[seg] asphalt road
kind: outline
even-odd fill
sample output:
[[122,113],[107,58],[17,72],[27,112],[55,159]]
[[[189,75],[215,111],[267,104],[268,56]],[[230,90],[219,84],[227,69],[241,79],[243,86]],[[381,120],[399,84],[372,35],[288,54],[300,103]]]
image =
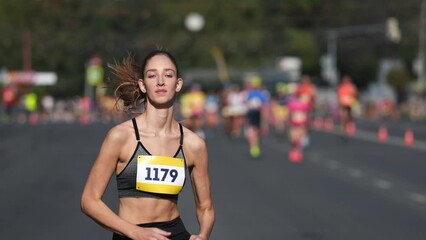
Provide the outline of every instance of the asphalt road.
[[[348,141],[342,140],[337,132],[312,131],[310,146],[306,150],[304,161],[297,164],[287,161],[288,145],[286,137],[271,135],[262,139],[262,156],[258,159],[250,159],[245,139],[230,139],[223,135],[220,130],[208,134],[207,142],[209,151],[212,192],[217,218],[211,239],[227,240],[232,239],[351,240],[367,239],[378,240],[426,240],[426,151],[424,139],[426,128],[422,123],[409,125],[414,130],[416,141],[414,146],[408,147],[403,144],[403,133],[408,123],[389,122],[391,139],[384,143],[377,142],[377,129],[379,122],[360,122],[356,136]],[[91,166],[96,156],[104,136],[112,124],[93,124],[84,126],[64,123],[32,126],[20,125],[0,125],[0,239],[71,240],[111,239],[112,234],[81,213],[79,203],[81,192]],[[182,217],[188,229],[194,233],[198,230],[191,187],[187,184],[179,200]],[[116,186],[112,180],[104,198],[113,210],[117,209]]]

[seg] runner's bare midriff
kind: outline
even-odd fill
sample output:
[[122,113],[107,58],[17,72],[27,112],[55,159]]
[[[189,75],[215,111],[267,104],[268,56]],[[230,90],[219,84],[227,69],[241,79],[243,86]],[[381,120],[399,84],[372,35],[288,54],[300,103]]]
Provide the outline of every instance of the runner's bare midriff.
[[160,222],[169,221],[174,219],[179,216],[179,213],[176,200],[163,199],[149,198],[120,198],[119,216],[125,220],[135,224],[147,223],[152,222]]

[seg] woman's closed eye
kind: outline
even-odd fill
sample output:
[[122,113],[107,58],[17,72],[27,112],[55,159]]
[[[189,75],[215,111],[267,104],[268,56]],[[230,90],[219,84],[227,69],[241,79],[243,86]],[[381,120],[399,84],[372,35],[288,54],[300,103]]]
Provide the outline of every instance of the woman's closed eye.
[[164,75],[165,75],[165,77],[169,78],[173,78],[175,76],[175,72],[173,70],[170,70],[166,71]]

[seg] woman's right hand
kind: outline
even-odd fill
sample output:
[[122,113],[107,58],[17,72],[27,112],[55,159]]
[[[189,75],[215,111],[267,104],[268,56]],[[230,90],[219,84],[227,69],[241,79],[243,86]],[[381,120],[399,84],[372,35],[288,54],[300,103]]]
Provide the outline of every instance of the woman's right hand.
[[166,237],[171,235],[171,232],[169,232],[162,230],[158,228],[145,228],[139,227],[138,229],[132,232],[129,236],[131,239],[138,240],[168,240],[170,239]]

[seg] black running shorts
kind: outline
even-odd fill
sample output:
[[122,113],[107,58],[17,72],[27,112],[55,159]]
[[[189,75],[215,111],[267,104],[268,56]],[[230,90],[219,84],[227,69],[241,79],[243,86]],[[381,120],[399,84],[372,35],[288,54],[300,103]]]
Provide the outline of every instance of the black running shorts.
[[[189,233],[186,229],[180,217],[170,221],[162,222],[156,222],[150,223],[138,224],[138,226],[146,228],[158,228],[165,231],[172,232],[172,233],[168,238],[172,240],[189,240],[191,235]],[[114,233],[112,239],[115,240],[130,240],[130,238]]]

